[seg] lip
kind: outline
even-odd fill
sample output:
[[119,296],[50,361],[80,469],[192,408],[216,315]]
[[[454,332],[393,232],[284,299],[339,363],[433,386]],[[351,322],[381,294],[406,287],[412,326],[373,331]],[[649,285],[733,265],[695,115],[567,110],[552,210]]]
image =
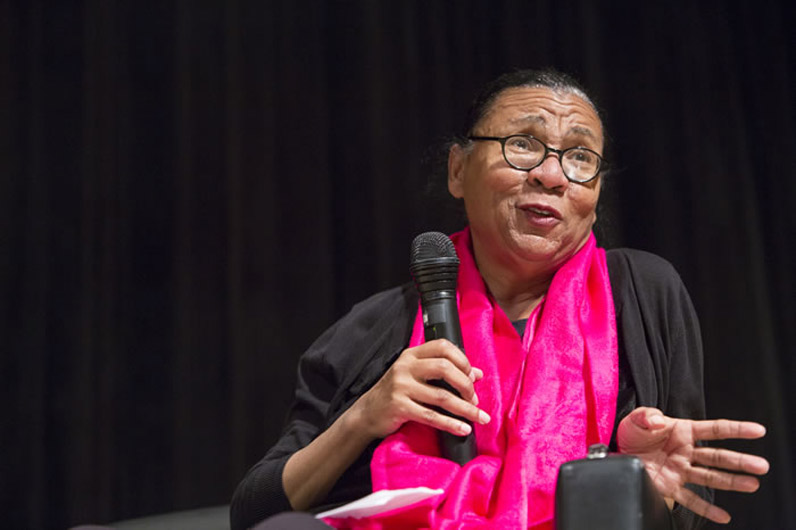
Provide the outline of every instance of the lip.
[[560,212],[554,208],[548,205],[539,203],[526,203],[518,205],[518,208],[534,217],[537,217],[541,219],[550,218],[557,220],[562,220],[562,216]]

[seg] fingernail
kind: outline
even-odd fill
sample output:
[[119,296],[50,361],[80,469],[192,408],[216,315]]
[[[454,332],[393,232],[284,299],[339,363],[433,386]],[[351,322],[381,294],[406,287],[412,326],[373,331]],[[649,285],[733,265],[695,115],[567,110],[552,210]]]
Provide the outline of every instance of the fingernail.
[[478,414],[478,422],[483,425],[488,423],[491,421],[491,417],[485,412],[481,410]]
[[463,435],[469,435],[472,429],[469,424],[463,423],[461,423],[458,428],[459,432]]
[[479,403],[479,399],[476,393],[473,394],[472,402],[476,407]]

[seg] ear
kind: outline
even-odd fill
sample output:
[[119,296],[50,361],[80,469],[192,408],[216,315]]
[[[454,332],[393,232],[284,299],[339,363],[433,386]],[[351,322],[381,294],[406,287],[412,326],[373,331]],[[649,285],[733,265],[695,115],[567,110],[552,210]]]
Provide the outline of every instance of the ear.
[[449,149],[448,164],[448,190],[453,197],[458,199],[463,198],[464,192],[464,174],[465,162],[467,154],[461,145],[457,143]]

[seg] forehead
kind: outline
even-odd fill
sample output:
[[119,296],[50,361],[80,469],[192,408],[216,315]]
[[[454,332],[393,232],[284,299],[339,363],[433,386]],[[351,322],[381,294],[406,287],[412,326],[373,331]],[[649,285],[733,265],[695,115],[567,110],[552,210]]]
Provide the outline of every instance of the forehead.
[[540,129],[556,136],[569,136],[573,135],[590,137],[601,145],[603,139],[601,122],[595,110],[590,103],[574,93],[559,91],[544,87],[516,87],[507,89],[499,94],[477,126],[478,131],[491,134],[508,134]]

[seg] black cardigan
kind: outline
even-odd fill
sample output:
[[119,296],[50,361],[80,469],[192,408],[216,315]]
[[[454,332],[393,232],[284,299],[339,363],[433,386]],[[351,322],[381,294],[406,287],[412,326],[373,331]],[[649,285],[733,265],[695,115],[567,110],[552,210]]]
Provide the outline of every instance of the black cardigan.
[[[331,425],[357,398],[374,385],[409,342],[419,299],[413,285],[408,284],[377,294],[354,306],[350,312],[320,336],[300,359],[295,397],[282,436],[261,461],[252,468],[236,489],[231,505],[232,530],[247,529],[270,515],[292,509],[282,487],[282,472],[287,459]],[[619,388],[614,438],[619,421],[637,406],[653,406],[673,417],[699,419],[705,418],[702,349],[698,320],[687,292],[677,273],[668,262],[652,254],[636,250],[618,249],[607,251],[607,261],[617,320],[619,363]],[[354,500],[370,493],[372,489],[369,464],[374,450],[381,440],[375,440],[341,477],[318,510]],[[701,518],[678,506],[674,512],[678,528],[696,528],[701,526]],[[708,489],[695,487],[695,491],[707,498],[713,497]]]

